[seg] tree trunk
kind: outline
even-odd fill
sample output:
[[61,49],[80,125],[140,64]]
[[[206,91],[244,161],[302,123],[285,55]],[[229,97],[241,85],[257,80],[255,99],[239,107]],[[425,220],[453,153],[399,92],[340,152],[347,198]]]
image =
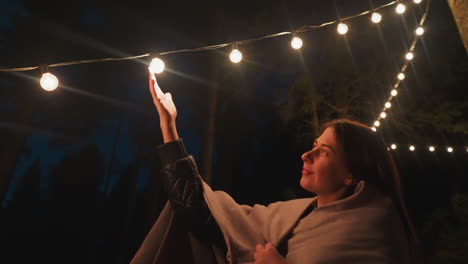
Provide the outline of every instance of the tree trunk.
[[[212,160],[214,144],[217,98],[217,94],[219,78],[219,71],[218,54],[212,54],[211,64],[211,78],[212,80],[208,93],[206,122],[204,128],[202,142],[200,164],[200,173],[203,179],[210,185],[212,181]],[[218,37],[221,29],[221,11],[219,7],[216,6],[213,36]]]
[[447,0],[455,20],[466,51],[468,54],[468,1],[464,0]]

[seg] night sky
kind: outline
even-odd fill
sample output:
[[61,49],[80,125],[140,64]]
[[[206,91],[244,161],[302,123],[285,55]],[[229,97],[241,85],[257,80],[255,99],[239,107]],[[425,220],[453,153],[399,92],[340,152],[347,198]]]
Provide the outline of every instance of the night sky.
[[[149,58],[134,60],[75,65],[49,68],[59,79],[61,86],[54,92],[44,92],[38,84],[39,70],[10,73],[0,72],[0,152],[2,180],[2,233],[10,253],[5,258],[15,263],[36,260],[60,261],[69,256],[76,256],[77,263],[128,263],[165,201],[165,195],[157,175],[159,168],[152,158],[152,149],[162,143],[158,118],[149,94],[146,69]],[[300,51],[291,50],[289,35],[263,40],[240,46],[245,59],[237,65],[227,60],[231,47],[208,51],[180,53],[163,56],[167,70],[157,77],[162,90],[172,93],[178,110],[178,128],[189,152],[199,161],[207,118],[209,90],[218,81],[213,162],[213,186],[227,191],[240,203],[266,203],[310,195],[299,188],[301,155],[314,141],[298,102],[306,101],[310,93],[299,88],[303,75],[312,79],[317,91],[313,96],[323,99],[318,108],[320,122],[339,117],[348,117],[370,125],[380,112],[398,73],[413,37],[413,32],[425,8],[426,0],[419,7],[407,1],[409,9],[404,16],[396,16],[393,5],[380,10],[383,20],[378,26],[370,23],[368,15],[347,21],[350,30],[346,37],[337,35],[335,25],[300,33],[305,45]],[[390,1],[230,1],[223,3],[212,1],[74,1],[53,1],[3,0],[0,4],[0,68],[12,68],[88,59],[133,56],[155,51],[162,52],[231,42],[299,28],[304,25],[315,25],[356,14]],[[379,130],[387,142],[400,145],[394,155],[404,180],[408,206],[419,231],[425,233],[434,213],[445,214],[442,208],[451,208],[454,194],[467,193],[468,129],[467,113],[468,59],[446,0],[433,0],[425,26],[425,32],[416,46],[414,59],[409,65],[398,95]],[[436,252],[440,244],[428,241],[425,250]],[[36,257],[15,255],[26,247]],[[430,143],[439,147],[434,154],[425,149]],[[417,146],[415,153],[407,150],[409,143]],[[445,146],[454,146],[454,153],[446,153]],[[50,253],[54,247],[62,253]]]

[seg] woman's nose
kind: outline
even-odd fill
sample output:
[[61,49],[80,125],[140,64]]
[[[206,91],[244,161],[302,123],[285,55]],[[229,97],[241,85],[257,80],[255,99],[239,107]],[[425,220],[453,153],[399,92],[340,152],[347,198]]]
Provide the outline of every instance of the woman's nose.
[[308,151],[302,154],[301,158],[304,162],[309,161],[309,162],[312,161],[312,150],[310,151]]

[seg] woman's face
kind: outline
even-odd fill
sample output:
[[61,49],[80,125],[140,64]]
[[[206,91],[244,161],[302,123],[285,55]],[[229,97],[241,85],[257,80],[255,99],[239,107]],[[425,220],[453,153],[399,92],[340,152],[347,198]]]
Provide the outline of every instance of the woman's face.
[[325,129],[323,133],[315,141],[312,149],[301,156],[303,163],[302,176],[299,184],[306,190],[317,194],[318,195],[324,195],[334,193],[341,189],[347,185],[351,184],[351,175],[345,166],[344,155],[343,151],[339,145],[338,146],[333,126]]

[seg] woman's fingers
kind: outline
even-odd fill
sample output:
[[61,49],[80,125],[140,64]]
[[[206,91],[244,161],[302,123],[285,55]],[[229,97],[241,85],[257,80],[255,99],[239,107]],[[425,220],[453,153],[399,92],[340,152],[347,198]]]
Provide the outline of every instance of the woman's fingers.
[[160,100],[164,97],[164,94],[158,84],[156,78],[154,74],[149,70],[149,81],[150,91],[154,99],[156,99],[156,98]]

